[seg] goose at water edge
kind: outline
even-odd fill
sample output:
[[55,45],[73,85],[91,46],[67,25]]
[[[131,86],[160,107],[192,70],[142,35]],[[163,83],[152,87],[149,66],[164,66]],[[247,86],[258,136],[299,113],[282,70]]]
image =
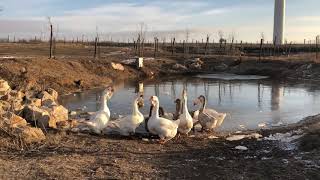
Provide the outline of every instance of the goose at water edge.
[[181,134],[189,135],[188,134],[191,130],[193,126],[193,119],[189,113],[187,106],[187,94],[186,90],[183,90],[182,95],[182,112],[179,117],[180,123],[179,122],[178,132]]
[[219,113],[213,109],[206,108],[207,103],[206,102],[206,98],[202,95],[201,95],[194,101],[194,105],[200,105],[200,108],[197,113],[200,113],[196,116],[198,116],[198,124],[199,122],[202,127],[202,130],[210,130],[210,131],[217,127],[221,126],[226,116],[226,113]]
[[111,121],[109,126],[114,126],[116,131],[118,131],[121,135],[126,136],[128,136],[134,134],[137,127],[143,122],[144,118],[143,114],[139,111],[139,108],[143,106],[143,95],[138,96],[133,102],[132,107],[132,114],[128,116],[124,117],[114,121]]
[[107,101],[112,97],[114,89],[110,87],[108,87],[103,93],[101,97],[101,103],[100,110],[95,113],[95,114],[91,116],[90,120],[87,122],[86,123],[93,132],[97,134],[101,134],[101,131],[105,128],[107,127],[109,119],[110,119],[110,111],[107,105]]
[[160,139],[159,143],[163,144],[170,140],[176,136],[179,123],[179,119],[178,121],[173,121],[165,118],[159,117],[159,100],[157,96],[151,96],[150,101],[153,106],[152,114],[147,124],[148,124],[148,126],[149,132],[160,137]]

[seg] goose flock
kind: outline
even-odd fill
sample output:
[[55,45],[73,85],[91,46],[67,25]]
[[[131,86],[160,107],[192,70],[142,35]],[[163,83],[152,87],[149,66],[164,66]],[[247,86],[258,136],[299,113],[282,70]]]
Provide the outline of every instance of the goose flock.
[[132,104],[132,114],[110,122],[110,110],[107,105],[107,101],[111,99],[114,91],[112,87],[108,87],[103,93],[101,97],[101,109],[91,116],[90,120],[85,122],[88,128],[94,133],[99,134],[109,131],[115,131],[124,136],[130,136],[135,134],[138,127],[143,123],[144,123],[147,132],[148,132],[159,137],[159,143],[163,144],[175,137],[178,133],[178,136],[183,135],[188,136],[191,130],[194,130],[194,126],[199,124],[202,128],[202,131],[211,131],[220,126],[223,122],[226,116],[226,113],[220,113],[213,109],[207,108],[207,103],[206,98],[202,95],[195,99],[193,103],[199,106],[198,110],[191,112],[188,109],[188,103],[187,90],[182,90],[181,99],[177,99],[174,101],[176,105],[176,111],[173,113],[167,113],[160,105],[159,98],[156,96],[151,96],[149,100],[150,102],[150,111],[149,116],[145,118],[143,114],[139,110],[144,104],[144,99],[142,94],[139,94],[134,100]]

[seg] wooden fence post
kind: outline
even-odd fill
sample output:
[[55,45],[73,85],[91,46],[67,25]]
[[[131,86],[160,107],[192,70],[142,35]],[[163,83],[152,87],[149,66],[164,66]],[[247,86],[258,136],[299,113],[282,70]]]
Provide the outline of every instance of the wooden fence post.
[[319,51],[318,53],[319,49],[319,36],[320,38],[319,34],[317,37],[316,35],[316,60],[318,60],[318,55]]
[[260,44],[260,50],[259,57],[259,61],[261,61],[262,52],[263,42],[265,40],[261,39]]
[[97,57],[97,44],[98,38],[96,37],[95,36],[95,40],[94,47],[95,45],[94,50],[94,59],[98,58]]
[[172,45],[172,55],[174,55],[175,47],[175,38],[173,38]]
[[242,56],[243,48],[243,41],[241,39],[240,46],[240,58]]
[[53,41],[52,43],[53,39],[53,27],[51,23],[50,26],[50,38],[49,42],[50,40],[49,44],[50,42],[49,53],[49,59],[51,59],[53,55],[53,50],[52,49]]
[[154,37],[154,58],[156,58],[157,46],[157,39],[158,38]]
[[292,43],[293,42],[290,42],[287,55],[289,57],[291,53]]
[[209,42],[209,35],[207,35],[205,47],[205,55],[207,55],[208,46]]

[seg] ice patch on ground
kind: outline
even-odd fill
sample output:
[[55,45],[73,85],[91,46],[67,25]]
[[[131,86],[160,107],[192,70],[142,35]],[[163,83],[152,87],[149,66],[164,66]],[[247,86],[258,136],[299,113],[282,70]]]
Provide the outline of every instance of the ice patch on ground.
[[244,151],[248,150],[248,148],[244,146],[236,146],[235,149],[239,150]]
[[275,141],[279,141],[280,143],[280,148],[284,150],[294,150],[296,149],[296,145],[295,141],[303,136],[303,131],[301,130],[295,130],[297,131],[293,131],[285,133],[280,133],[272,134],[268,137],[265,137],[264,140]]
[[226,138],[226,140],[231,141],[237,141],[241,140],[245,138],[253,138],[258,139],[262,137],[262,135],[257,133],[251,133],[253,134],[243,135],[239,134],[241,135],[233,135]]

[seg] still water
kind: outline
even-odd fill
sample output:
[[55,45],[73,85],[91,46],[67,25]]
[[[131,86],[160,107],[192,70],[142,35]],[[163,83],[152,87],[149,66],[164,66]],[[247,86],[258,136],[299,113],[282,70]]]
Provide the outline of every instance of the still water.
[[[126,115],[131,113],[132,109],[131,105],[133,100],[139,91],[143,91],[145,98],[145,106],[141,110],[144,114],[148,115],[149,105],[149,97],[156,94],[160,99],[160,105],[168,112],[173,112],[175,108],[174,100],[180,97],[182,89],[186,88],[188,92],[188,106],[189,110],[194,110],[198,108],[193,106],[192,101],[200,95],[204,95],[207,99],[209,108],[215,109],[219,112],[229,113],[219,130],[217,131],[234,131],[248,129],[266,128],[274,126],[284,125],[297,122],[307,116],[314,115],[320,113],[320,88],[316,83],[310,82],[284,82],[271,80],[266,77],[258,76],[244,76],[228,74],[208,74],[206,75],[199,75],[192,77],[169,78],[162,80],[131,83],[126,82],[118,83],[114,86],[116,90],[113,97],[108,103],[113,118],[116,118],[120,115]],[[62,97],[61,102],[64,105],[70,110],[82,109],[89,112],[96,111],[100,105],[99,100],[102,90],[96,89]]]

